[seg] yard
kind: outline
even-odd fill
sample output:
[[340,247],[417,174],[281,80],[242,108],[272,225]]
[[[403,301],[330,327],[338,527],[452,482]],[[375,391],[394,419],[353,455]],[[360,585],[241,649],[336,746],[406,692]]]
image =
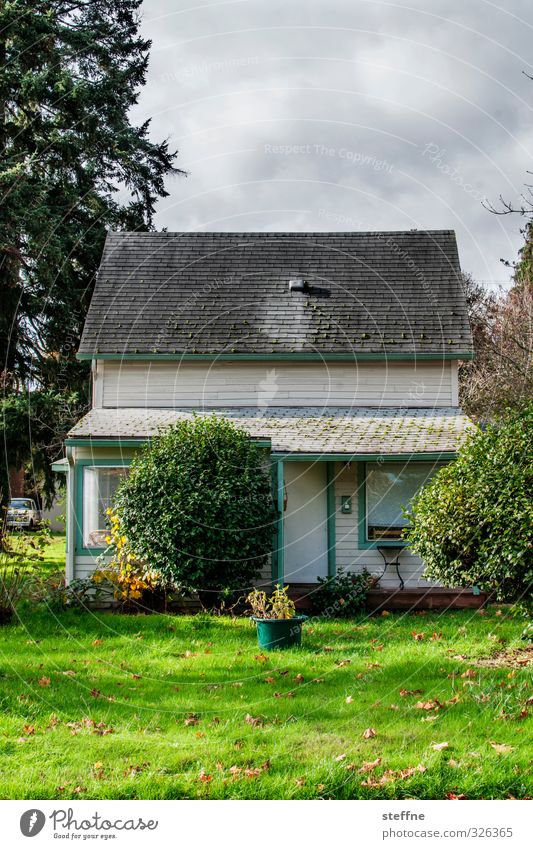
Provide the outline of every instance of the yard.
[[[532,795],[530,703],[533,695],[527,649],[519,639],[522,624],[495,606],[486,612],[464,611],[441,614],[392,614],[352,621],[312,621],[305,627],[303,648],[265,655],[257,648],[254,630],[248,620],[197,616],[131,616],[107,613],[50,612],[39,608],[21,610],[19,623],[0,629],[0,797],[6,798],[438,798],[463,794],[469,798],[502,798]],[[480,660],[500,653],[500,660]]]

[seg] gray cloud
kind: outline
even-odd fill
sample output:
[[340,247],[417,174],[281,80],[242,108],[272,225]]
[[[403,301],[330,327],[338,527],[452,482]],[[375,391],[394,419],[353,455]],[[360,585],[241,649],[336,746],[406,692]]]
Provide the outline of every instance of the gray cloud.
[[503,280],[508,275],[499,258],[514,259],[521,243],[519,218],[493,216],[482,207],[482,198],[496,202],[500,192],[508,199],[518,198],[533,162],[533,83],[522,72],[533,73],[533,9],[529,0],[507,0],[503,6],[484,0],[407,0],[395,3],[376,0],[249,0],[194,5],[188,0],[144,0],[143,30],[153,41],[148,80],[134,115],[135,121],[151,117],[154,137],[168,136],[180,152],[179,165],[190,172],[189,178],[168,180],[169,197],[159,204],[157,224],[171,229],[284,230],[455,228],[463,267],[482,280]]

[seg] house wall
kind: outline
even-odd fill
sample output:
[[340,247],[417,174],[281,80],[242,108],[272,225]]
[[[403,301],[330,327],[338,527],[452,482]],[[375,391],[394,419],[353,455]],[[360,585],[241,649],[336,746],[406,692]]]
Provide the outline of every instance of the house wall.
[[250,406],[268,407],[285,406],[366,406],[449,407],[457,405],[457,370],[455,361],[330,363],[249,362],[220,362],[98,361],[93,371],[93,405],[107,407],[152,407],[156,408]]
[[[284,559],[285,579],[287,583],[313,583],[318,575],[327,576],[327,534],[326,463],[321,461],[309,462],[284,462],[284,477],[288,507],[284,513]],[[385,563],[376,549],[358,549],[358,486],[357,463],[346,464],[334,463],[336,565],[351,571],[361,571],[365,566],[372,574],[381,574]],[[427,588],[434,585],[421,579],[422,565],[419,559],[407,550],[400,557],[400,570],[407,588]],[[106,460],[110,462],[132,458],[136,449],[93,448],[85,447],[75,449],[74,460]],[[73,577],[85,578],[96,568],[98,553],[93,554],[73,548]],[[381,579],[380,586],[385,589],[398,588],[398,578],[394,568],[389,568]],[[341,496],[350,495],[352,499],[352,513],[341,513]],[[270,581],[271,571],[268,562],[259,581]],[[81,516],[75,516],[76,522],[81,523]]]

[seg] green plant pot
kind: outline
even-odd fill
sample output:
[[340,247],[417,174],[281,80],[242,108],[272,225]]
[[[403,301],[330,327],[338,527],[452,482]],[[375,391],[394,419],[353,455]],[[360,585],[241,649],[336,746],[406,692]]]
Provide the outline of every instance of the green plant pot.
[[256,622],[258,643],[260,648],[271,650],[287,648],[301,644],[302,623],[309,618],[304,615],[299,615],[289,619],[265,619],[252,617],[252,621]]

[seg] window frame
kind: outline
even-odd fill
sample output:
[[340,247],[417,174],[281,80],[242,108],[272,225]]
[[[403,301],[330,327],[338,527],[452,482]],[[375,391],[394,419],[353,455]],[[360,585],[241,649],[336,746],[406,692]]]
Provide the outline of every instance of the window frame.
[[77,460],[74,467],[75,485],[75,554],[91,557],[97,557],[103,553],[107,547],[95,547],[88,548],[84,547],[83,532],[84,474],[84,468],[89,467],[95,467],[122,468],[131,466],[133,458],[111,458],[107,459],[89,459]]
[[[358,465],[358,479],[357,483],[358,501],[358,549],[394,548],[409,548],[409,543],[402,538],[396,539],[383,539],[369,540],[367,536],[367,489],[366,485],[367,473],[367,462],[360,462]],[[411,462],[422,463],[426,463],[436,471],[450,461],[443,460],[427,459],[419,457],[414,458],[406,458],[405,465]],[[402,462],[396,458],[392,460],[383,460],[383,465],[393,462],[394,463]],[[368,462],[374,463],[377,461],[373,460]]]

